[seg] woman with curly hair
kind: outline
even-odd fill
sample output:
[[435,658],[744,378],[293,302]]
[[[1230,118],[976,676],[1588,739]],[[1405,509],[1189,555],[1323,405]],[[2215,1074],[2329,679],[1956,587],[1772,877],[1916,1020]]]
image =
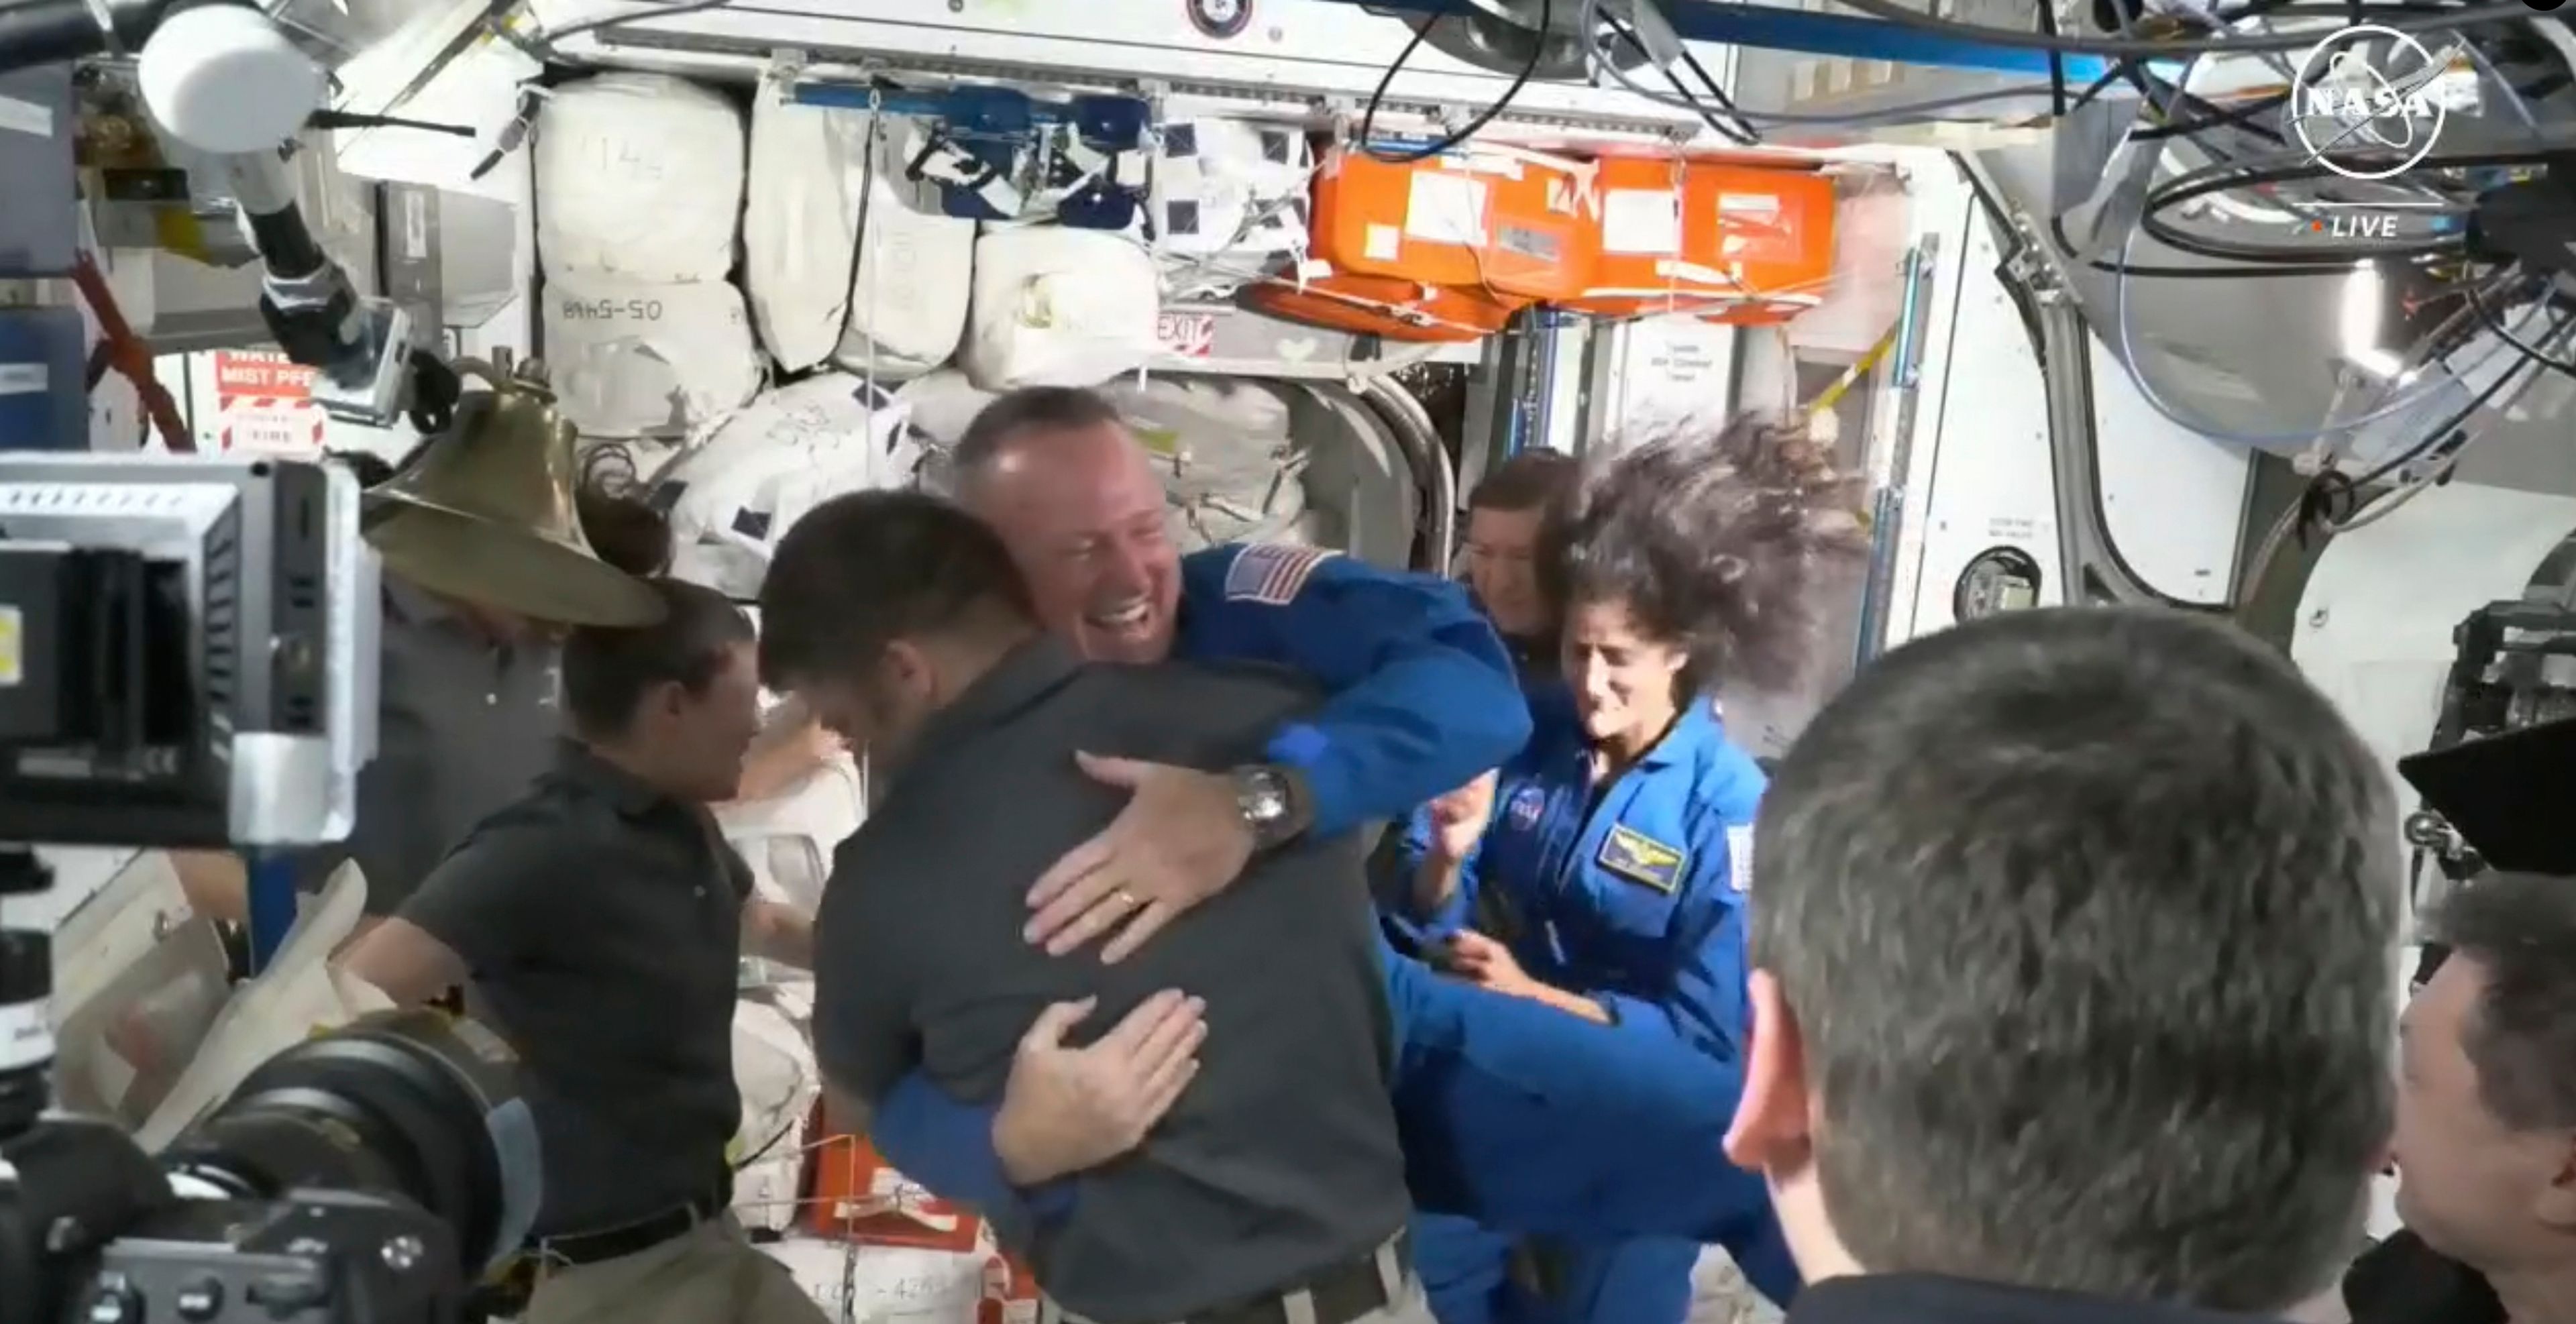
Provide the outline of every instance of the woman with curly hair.
[[[1537,568],[1556,620],[1567,704],[1533,704],[1538,726],[1523,753],[1492,775],[1490,794],[1449,797],[1419,815],[1407,839],[1415,917],[1448,937],[1447,967],[1482,986],[1730,1064],[1742,1061],[1747,1024],[1742,902],[1763,772],[1727,736],[1713,697],[1721,680],[1786,691],[1806,672],[1816,630],[1811,591],[1830,563],[1866,552],[1854,487],[1800,429],[1763,415],[1734,418],[1713,437],[1682,429],[1591,460],[1547,521]],[[1671,1238],[1517,1248],[1500,1238],[1427,1219],[1421,1253],[1444,1324],[1478,1324],[1488,1318],[1595,1324],[1680,1324],[1688,1312],[1698,1242]],[[1742,1218],[1704,1235],[1729,1247],[1756,1287],[1781,1300],[1797,1281],[1759,1188],[1748,1182]],[[1496,1287],[1506,1257],[1518,1262],[1508,1284]],[[1541,1156],[1496,1155],[1496,1162],[1545,1161]]]

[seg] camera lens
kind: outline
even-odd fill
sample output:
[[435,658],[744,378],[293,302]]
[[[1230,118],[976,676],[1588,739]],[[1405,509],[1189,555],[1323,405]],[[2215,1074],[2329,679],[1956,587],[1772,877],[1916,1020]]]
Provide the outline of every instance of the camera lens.
[[51,962],[49,938],[41,933],[0,929],[0,1140],[25,1132],[48,1105],[52,1042],[47,1007]]
[[240,1198],[275,1199],[296,1188],[390,1193],[404,1196],[456,1231],[458,1247],[481,1260],[457,1267],[467,1278],[523,1243],[543,1194],[534,1125],[516,1090],[514,1060],[505,1046],[481,1028],[419,1010],[372,1016],[283,1052],[256,1068],[229,1100],[173,1145],[164,1158],[170,1169],[212,1182]]

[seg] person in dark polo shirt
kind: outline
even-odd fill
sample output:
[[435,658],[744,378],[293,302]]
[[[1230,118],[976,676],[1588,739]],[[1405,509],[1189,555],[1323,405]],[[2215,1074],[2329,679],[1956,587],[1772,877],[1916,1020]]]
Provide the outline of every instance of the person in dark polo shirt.
[[740,957],[746,952],[809,968],[811,929],[790,911],[750,896],[750,870],[722,838],[705,806],[731,796],[759,721],[754,630],[742,611],[711,589],[659,578],[648,582],[669,607],[661,624],[631,629],[577,628],[564,644],[563,689],[572,732],[532,791],[474,827],[393,916],[352,947],[346,968],[407,1005],[464,981],[516,1052],[543,1146],[545,1193],[536,1233],[541,1275],[524,1318],[530,1324],[729,1320],[761,1324],[812,1324],[824,1317],[783,1269],[751,1246],[730,1218],[727,1150],[741,1119],[731,1049]]
[[2403,1016],[2395,1155],[2400,1179],[2395,1206],[2406,1229],[2364,1255],[2343,1281],[2343,1300],[2354,1324],[2557,1324],[2576,1320],[2576,878],[2501,872],[2482,875],[2448,896],[2421,923],[2421,939],[2449,950]]
[[2392,792],[2372,753],[2284,657],[2223,624],[2165,609],[2065,608],[2008,613],[1931,635],[1878,659],[1822,710],[1781,761],[1758,816],[1749,904],[1753,1032],[1728,1154],[1766,1177],[1807,1287],[1788,1312],[1789,1324],[2234,1324],[2284,1313],[2330,1288],[2358,1237],[2392,1120],[2401,872]]
[[839,852],[817,925],[816,1055],[829,1083],[865,1110],[917,1067],[947,1093],[972,1101],[1001,1097],[1019,1044],[1052,1005],[1090,1003],[1109,1021],[1173,988],[1199,999],[1211,1039],[1194,1079],[1176,1078],[1177,1103],[1134,1154],[1081,1178],[1061,1204],[1022,1218],[990,1209],[1007,1244],[1027,1254],[1048,1300],[1041,1319],[1140,1324],[1430,1324],[1401,1242],[1410,1207],[1390,1092],[1394,1034],[1356,835],[1294,840],[1255,854],[1242,880],[1122,963],[1048,954],[1026,941],[1029,882],[1119,814],[1125,795],[1084,775],[1077,752],[1219,771],[1255,759],[1278,724],[1320,702],[1314,687],[1273,669],[1086,663],[1038,624],[1028,588],[998,535],[971,514],[925,494],[874,492],[839,497],[806,515],[780,544],[762,591],[764,679],[803,698],[887,778],[886,796]]

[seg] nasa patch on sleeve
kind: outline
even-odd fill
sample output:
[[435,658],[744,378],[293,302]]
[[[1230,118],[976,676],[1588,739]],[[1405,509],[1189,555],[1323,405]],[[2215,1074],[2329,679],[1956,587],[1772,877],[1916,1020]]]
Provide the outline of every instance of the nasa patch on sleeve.
[[1293,603],[1318,566],[1337,554],[1331,550],[1279,544],[1254,544],[1238,552],[1228,572],[1224,585],[1225,600],[1283,606]]
[[1754,829],[1751,824],[1728,827],[1727,835],[1729,881],[1732,890],[1741,893],[1748,891],[1754,856]]

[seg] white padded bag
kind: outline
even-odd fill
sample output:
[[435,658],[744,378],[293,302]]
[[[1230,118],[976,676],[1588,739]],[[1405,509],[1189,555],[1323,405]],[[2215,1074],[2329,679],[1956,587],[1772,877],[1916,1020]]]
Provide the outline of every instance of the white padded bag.
[[747,999],[736,1004],[732,1038],[734,1071],[742,1106],[742,1119],[734,1143],[733,1161],[741,1166],[734,1181],[733,1209],[744,1226],[783,1231],[795,1223],[798,1180],[804,1166],[805,1124],[820,1093],[820,1074],[805,1033],[781,1009]]
[[1302,258],[1308,240],[1308,189],[1314,168],[1310,145],[1302,132],[1291,127],[1224,119],[1183,119],[1163,125],[1151,186],[1152,212],[1167,298],[1178,300],[1220,299],[1271,268]]
[[1300,480],[1305,454],[1290,435],[1288,406],[1277,393],[1260,384],[1205,378],[1155,378],[1141,385],[1124,381],[1106,390],[1154,461],[1175,514],[1175,538],[1186,551],[1237,541],[1293,541],[1306,507],[1306,490]]
[[674,436],[710,424],[749,401],[760,388],[763,372],[739,290],[721,280],[675,284],[632,283],[594,277],[548,277],[542,310],[545,357],[561,411],[583,435],[601,437]]
[[745,150],[743,117],[729,99],[686,81],[658,74],[612,73],[554,89],[538,116],[534,151],[539,248],[547,276],[600,276],[661,283],[724,280],[731,272],[743,195]]
[[960,365],[978,388],[996,392],[1037,385],[1097,386],[1144,366],[1158,351],[1159,288],[1155,262],[1138,242],[1113,233],[1052,227],[989,231],[977,243],[970,328]]
[[775,541],[812,506],[851,490],[912,487],[925,456],[921,438],[906,425],[907,410],[883,391],[847,374],[826,373],[763,394],[725,420],[705,443],[676,459],[653,480],[659,498],[669,501],[670,519],[680,554],[674,573],[739,597],[755,597]]
[[794,1237],[761,1246],[763,1252],[783,1265],[833,1324],[977,1324],[985,1295],[986,1255]]
[[844,753],[833,758],[778,795],[762,801],[724,806],[717,815],[722,834],[752,869],[758,894],[812,916],[819,908],[837,846],[855,832],[865,815],[865,785],[854,759]]
[[830,358],[881,378],[906,379],[947,361],[958,348],[966,323],[975,237],[974,222],[937,214],[938,193],[906,182],[901,155],[904,122],[864,111],[796,104],[776,83],[763,83],[752,113],[748,201],[744,217],[745,283],[763,343],[785,371],[802,371]]

